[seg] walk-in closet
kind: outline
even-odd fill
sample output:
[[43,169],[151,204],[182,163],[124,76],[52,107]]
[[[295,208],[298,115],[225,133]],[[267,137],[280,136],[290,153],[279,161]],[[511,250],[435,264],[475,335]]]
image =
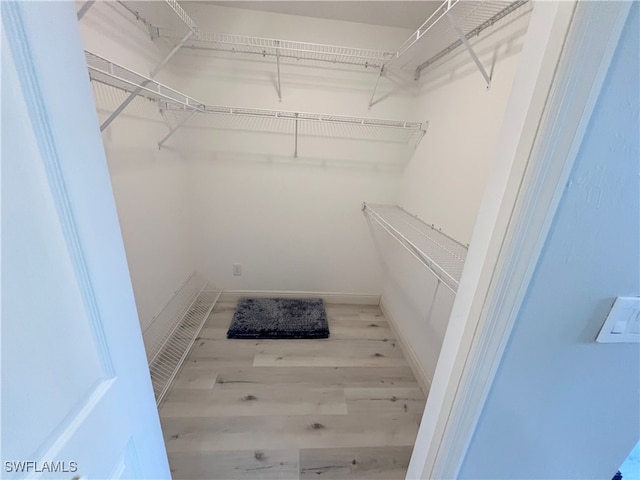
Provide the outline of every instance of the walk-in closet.
[[0,461],[3,478],[226,479],[501,479],[632,478],[638,464],[640,306],[639,255],[639,3],[631,2],[449,0],[401,1],[272,1],[90,0],[43,2],[0,0],[2,93],[0,399]]
[[[442,2],[89,2],[78,4],[78,16],[141,326],[173,478],[267,478],[336,478],[404,478],[455,298],[532,10],[530,1],[448,1]],[[232,340],[225,337],[239,298],[248,297],[323,298],[331,334],[324,340]]]

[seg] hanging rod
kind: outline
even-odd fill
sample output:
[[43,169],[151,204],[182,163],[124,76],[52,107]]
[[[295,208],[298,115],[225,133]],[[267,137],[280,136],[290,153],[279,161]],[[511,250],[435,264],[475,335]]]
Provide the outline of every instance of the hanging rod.
[[429,225],[397,206],[391,205],[380,205],[363,203],[362,209],[367,219],[377,224],[424,266],[453,293],[457,291],[467,253],[467,247],[434,227]]
[[212,105],[207,105],[167,86],[90,52],[85,52],[90,78],[95,81],[122,90],[134,96],[139,96],[157,102],[161,111],[186,111],[187,115],[159,142],[159,147],[189,119],[194,113],[207,114],[217,114],[275,119],[293,121],[317,122],[338,125],[345,125],[381,128],[403,132],[410,136],[418,135],[417,143],[426,132],[427,122],[423,122],[370,118],[317,113]]

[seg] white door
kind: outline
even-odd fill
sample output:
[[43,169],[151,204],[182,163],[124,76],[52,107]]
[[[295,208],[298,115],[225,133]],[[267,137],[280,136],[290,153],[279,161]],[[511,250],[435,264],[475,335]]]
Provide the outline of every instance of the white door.
[[1,478],[170,478],[169,469],[148,371],[126,260],[76,18],[74,2],[2,2],[2,111],[1,182],[2,190],[1,405]]

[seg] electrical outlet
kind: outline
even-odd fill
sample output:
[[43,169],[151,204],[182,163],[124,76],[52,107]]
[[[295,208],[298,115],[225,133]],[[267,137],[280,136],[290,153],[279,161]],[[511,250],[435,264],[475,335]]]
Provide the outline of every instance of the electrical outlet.
[[241,264],[237,263],[234,263],[233,266],[233,275],[236,276],[241,276],[242,274],[242,268]]

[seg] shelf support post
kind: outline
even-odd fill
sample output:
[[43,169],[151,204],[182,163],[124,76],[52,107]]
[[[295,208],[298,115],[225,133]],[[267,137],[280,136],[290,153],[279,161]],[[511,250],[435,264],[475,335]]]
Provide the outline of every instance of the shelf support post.
[[294,158],[298,158],[298,113],[296,113],[295,116],[295,135]]
[[491,84],[491,78],[480,61],[477,55],[470,44],[466,36],[457,23],[450,12],[451,11],[447,11],[447,17],[458,35],[462,43],[465,47],[472,58],[477,67],[484,78],[487,84],[487,90]]
[[[149,82],[145,81],[138,87],[129,94],[129,95],[100,126],[100,132],[104,131],[115,119],[133,100]],[[190,30],[183,38],[155,68],[151,73],[149,77],[153,78],[166,64],[189,39],[194,34]]]
[[375,81],[373,90],[370,98],[368,107],[370,110],[372,106],[373,106],[375,94],[376,93],[379,81],[384,72],[384,65],[382,65],[377,76]]
[[439,277],[436,277],[437,282],[429,309],[427,316],[427,323],[430,324],[432,319],[434,309],[437,298],[438,291],[442,281]]
[[77,13],[77,18],[79,22],[82,18],[93,5],[95,2],[95,0],[87,0],[82,6],[78,12]]
[[282,99],[281,83],[280,70],[280,54],[279,41],[276,41],[276,55],[277,77],[277,92],[279,99],[280,103]]
[[197,110],[193,109],[186,114],[168,133],[165,137],[162,138],[158,143],[158,149],[161,149],[165,142],[180,128],[195,114]]
[[426,130],[422,130],[420,133],[414,146],[414,151],[417,150],[417,149],[425,135],[426,135]]

